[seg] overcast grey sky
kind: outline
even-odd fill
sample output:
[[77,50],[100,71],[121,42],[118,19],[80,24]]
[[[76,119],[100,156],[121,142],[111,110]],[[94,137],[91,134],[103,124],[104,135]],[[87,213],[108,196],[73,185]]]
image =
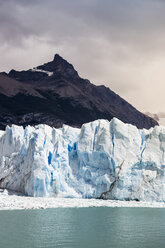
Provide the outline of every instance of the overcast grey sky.
[[0,0],[0,71],[8,71],[12,69],[28,69],[53,59],[54,54],[58,53],[74,65],[80,76],[87,78],[94,84],[105,84],[140,110],[154,112],[165,111],[165,13],[165,0]]

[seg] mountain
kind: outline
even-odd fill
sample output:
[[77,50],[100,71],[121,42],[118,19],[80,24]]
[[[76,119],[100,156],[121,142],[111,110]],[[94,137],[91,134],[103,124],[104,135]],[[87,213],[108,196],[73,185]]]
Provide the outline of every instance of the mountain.
[[114,117],[110,122],[106,120],[98,120],[83,125],[81,129],[70,127],[66,125],[59,129],[52,128],[46,125],[40,125],[33,127],[29,126],[25,128],[18,126],[7,127],[5,131],[0,131],[0,188],[7,189],[20,192],[27,195],[34,196],[70,197],[75,198],[96,198],[121,200],[154,201],[165,202],[165,158],[164,154],[165,148],[165,127],[161,126],[157,126],[149,130],[144,129],[140,130],[132,125],[123,123]]
[[157,121],[159,121],[159,115],[156,113],[145,112],[146,115],[152,118]]
[[145,114],[150,117],[157,121],[159,124],[160,125],[161,125],[165,126],[165,113],[163,112],[154,113],[146,112]]
[[6,125],[16,124],[25,126],[30,125],[35,125],[41,123],[56,127],[61,127],[64,123],[75,127],[79,127],[84,123],[99,119],[104,119],[111,120],[114,116],[126,123],[130,123],[137,126],[139,128],[144,128],[148,129],[158,124],[156,121],[135,109],[134,107],[111,90],[103,85],[99,86],[94,85],[88,80],[80,77],[74,67],[60,56],[57,53],[54,57],[53,61],[46,63],[35,68],[24,71],[11,70],[8,74],[4,72],[0,74],[0,129],[4,129]]

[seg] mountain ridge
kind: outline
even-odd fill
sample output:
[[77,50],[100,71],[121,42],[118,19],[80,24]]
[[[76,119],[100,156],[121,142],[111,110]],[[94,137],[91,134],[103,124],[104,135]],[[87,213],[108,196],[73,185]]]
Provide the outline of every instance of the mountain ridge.
[[[10,80],[12,79],[16,81],[24,87],[28,86],[32,91],[37,92],[37,96],[26,94],[19,90],[16,95],[10,97],[6,95],[0,89],[0,128],[4,129],[7,124],[16,124],[25,126],[28,125],[35,125],[41,123],[56,127],[61,127],[64,123],[72,126],[79,127],[84,123],[96,120],[97,119],[105,119],[110,120],[115,117],[126,123],[130,123],[140,128],[149,128],[159,124],[156,121],[140,112],[130,104],[110,89],[103,85],[97,86],[93,84],[88,80],[80,77],[74,67],[64,59],[60,55],[56,54],[53,60],[47,63],[38,66],[32,69],[21,71],[12,70],[8,73],[1,73],[0,76],[4,76]],[[4,119],[5,115],[11,117]],[[3,112],[4,106],[6,112]],[[14,110],[14,104],[16,107]]]

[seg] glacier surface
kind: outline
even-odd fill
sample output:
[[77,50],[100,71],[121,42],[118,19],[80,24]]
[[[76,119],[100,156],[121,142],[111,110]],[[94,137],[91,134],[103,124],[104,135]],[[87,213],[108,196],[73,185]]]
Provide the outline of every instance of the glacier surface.
[[73,128],[65,125],[60,129],[52,128],[46,125],[40,125],[33,127],[29,126],[24,129],[24,127],[12,125],[12,127],[7,126],[5,131],[0,131],[0,188],[20,192],[29,196],[42,197],[94,198],[121,200],[154,201],[165,201],[165,127],[161,126],[157,126],[148,130],[139,130],[134,126],[129,124],[125,124],[115,118],[110,121],[104,120],[98,120],[83,125],[81,129]]

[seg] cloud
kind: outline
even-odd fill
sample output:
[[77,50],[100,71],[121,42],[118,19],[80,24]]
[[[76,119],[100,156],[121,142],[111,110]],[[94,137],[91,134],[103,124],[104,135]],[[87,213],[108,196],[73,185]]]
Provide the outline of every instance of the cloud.
[[74,64],[79,73],[82,77],[89,78],[94,84],[105,84],[122,96],[128,100],[140,110],[161,111],[165,110],[165,102],[163,94],[165,77],[163,66],[165,62],[165,34],[164,30],[165,18],[165,2],[160,0],[124,0],[101,0],[82,0],[46,0],[27,0],[0,0],[0,40],[1,44],[0,51],[1,57],[0,66],[0,70],[21,69],[27,69],[52,59],[55,52],[57,52]]

